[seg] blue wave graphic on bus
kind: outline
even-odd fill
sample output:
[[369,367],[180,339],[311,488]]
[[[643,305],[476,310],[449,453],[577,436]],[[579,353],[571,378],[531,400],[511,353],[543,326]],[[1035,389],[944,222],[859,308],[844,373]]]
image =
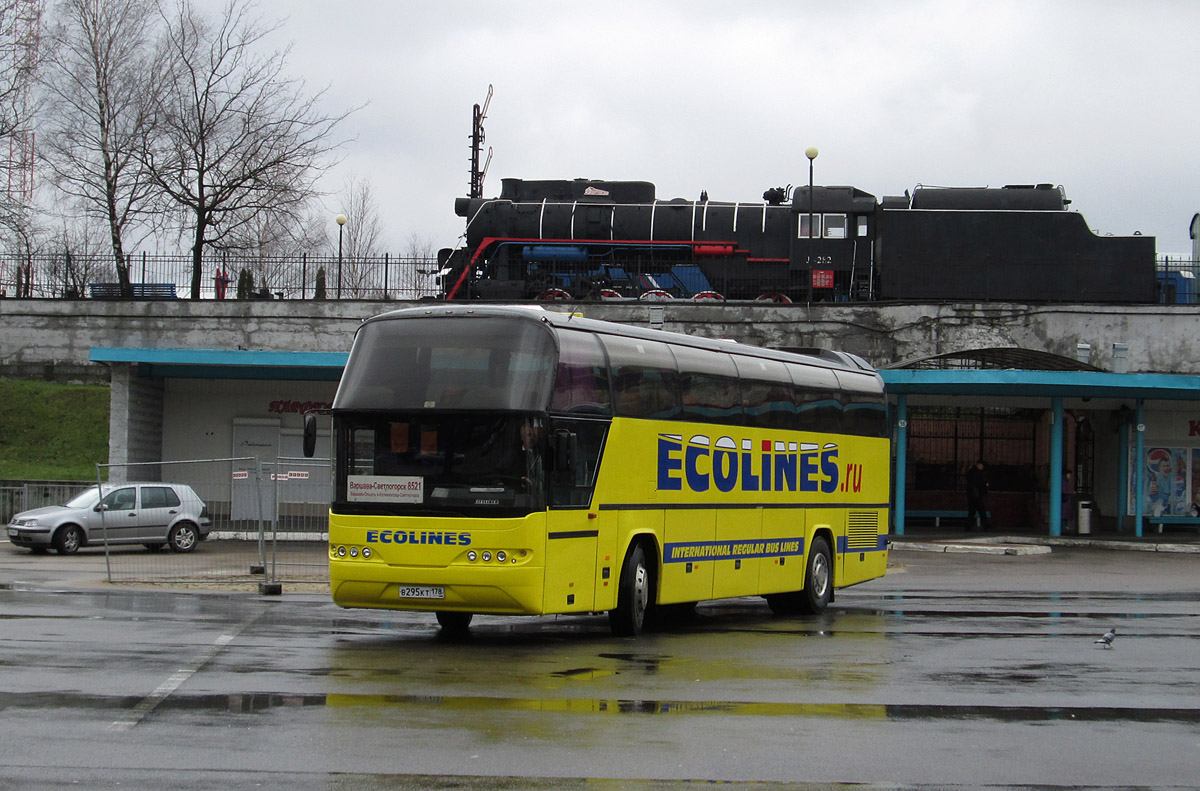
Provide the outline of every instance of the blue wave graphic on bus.
[[822,492],[828,494],[837,491],[839,484],[838,447],[837,443],[800,443],[793,441],[736,439],[726,436],[713,438],[700,434],[691,436],[685,445],[682,434],[659,434],[657,457],[657,489],[665,491],[680,491],[686,486],[692,492],[701,493],[714,489],[720,492]]

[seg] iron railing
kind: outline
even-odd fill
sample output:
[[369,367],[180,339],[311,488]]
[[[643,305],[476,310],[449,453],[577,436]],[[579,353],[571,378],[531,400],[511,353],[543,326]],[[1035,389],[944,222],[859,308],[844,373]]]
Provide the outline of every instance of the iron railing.
[[[440,293],[436,280],[437,262],[436,258],[404,256],[340,257],[335,255],[251,256],[229,254],[204,258],[198,298],[307,299],[331,299],[410,300],[434,297]],[[0,255],[0,296],[38,298],[102,298],[114,294],[118,280],[114,257],[97,255],[42,254],[30,256]],[[126,256],[130,282],[155,288],[139,288],[136,293],[141,298],[191,298],[192,266],[191,256],[138,254]]]

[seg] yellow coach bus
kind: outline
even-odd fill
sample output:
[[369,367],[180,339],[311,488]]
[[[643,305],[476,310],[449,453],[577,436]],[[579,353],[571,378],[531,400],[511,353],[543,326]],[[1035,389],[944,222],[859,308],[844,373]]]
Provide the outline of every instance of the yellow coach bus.
[[[834,352],[789,353],[592,320],[530,307],[440,307],[399,310],[366,320],[358,330],[332,409],[335,481],[328,528],[332,599],[340,606],[432,611],[445,629],[466,629],[474,613],[530,615],[607,612],[615,634],[638,634],[657,608],[731,597],[763,595],[775,613],[821,612],[839,589],[885,574],[890,461],[885,397],[881,377],[862,359]],[[315,441],[315,417],[306,420],[306,449]]]

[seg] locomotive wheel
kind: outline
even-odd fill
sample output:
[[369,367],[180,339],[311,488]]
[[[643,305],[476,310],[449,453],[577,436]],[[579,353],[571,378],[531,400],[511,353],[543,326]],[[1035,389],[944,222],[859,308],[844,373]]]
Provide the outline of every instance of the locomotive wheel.
[[768,293],[765,293],[756,298],[755,302],[766,302],[782,304],[789,304],[793,302],[787,295],[776,292],[772,292]]
[[644,292],[639,296],[639,300],[644,301],[664,301],[673,300],[674,296],[668,291],[660,289],[654,289]]
[[690,298],[694,301],[724,301],[725,297],[718,292],[709,290],[696,293]]
[[568,300],[572,299],[570,293],[563,289],[554,287],[546,289],[538,295],[538,300],[543,301]]
[[617,290],[610,288],[604,288],[599,291],[599,296],[601,300],[621,299],[622,295]]

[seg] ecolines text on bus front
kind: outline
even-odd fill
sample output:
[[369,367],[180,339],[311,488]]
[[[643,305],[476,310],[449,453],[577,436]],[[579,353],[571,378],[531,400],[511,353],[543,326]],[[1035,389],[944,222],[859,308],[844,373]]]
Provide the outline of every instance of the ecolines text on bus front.
[[764,439],[759,441],[744,438],[739,441],[724,435],[713,440],[708,435],[692,435],[685,446],[682,434],[659,434],[657,456],[657,488],[664,491],[688,489],[698,493],[713,490],[721,492],[835,492],[839,489],[840,473],[838,461],[839,446],[835,443],[816,444]]

